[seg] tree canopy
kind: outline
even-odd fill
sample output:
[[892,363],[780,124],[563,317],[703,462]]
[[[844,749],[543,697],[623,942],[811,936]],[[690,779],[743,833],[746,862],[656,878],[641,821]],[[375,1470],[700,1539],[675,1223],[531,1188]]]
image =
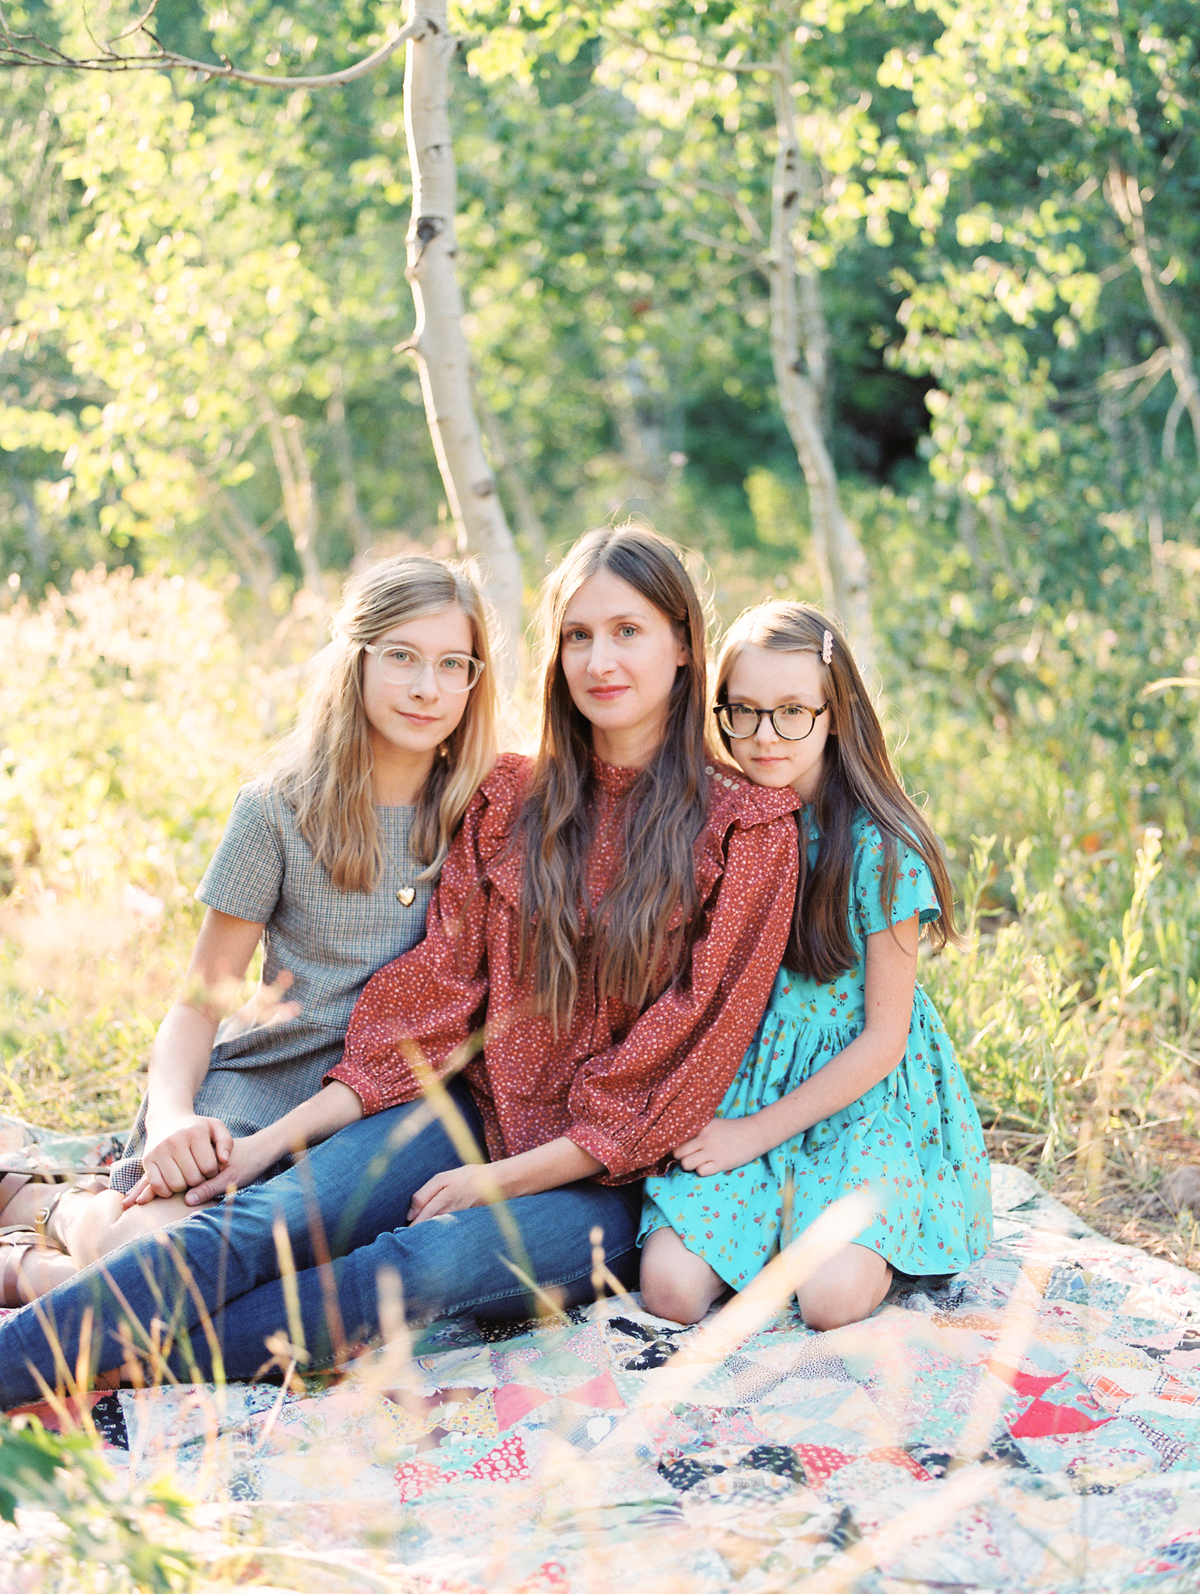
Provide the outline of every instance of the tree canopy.
[[[798,580],[813,580],[809,498],[782,418],[770,344],[771,181],[778,129],[769,66],[786,48],[802,178],[790,234],[806,304],[802,356],[819,390],[825,437],[878,585],[898,501],[937,568],[955,646],[1027,625],[1030,603],[1139,627],[1147,593],[1168,588],[1193,568],[1200,396],[1195,368],[1198,72],[1194,6],[1182,0],[1148,4],[843,0],[501,7],[472,0],[451,16],[460,37],[452,110],[460,175],[459,262],[485,435],[532,582],[546,552],[592,519],[634,507],[706,550],[745,549]],[[351,82],[324,88],[274,88],[150,71],[91,73],[12,64],[2,107],[9,158],[0,179],[0,527],[7,566],[32,591],[93,563],[234,570],[257,593],[343,569],[359,551],[397,539],[437,542],[446,511],[405,342],[413,328],[402,250],[410,195],[398,57]],[[164,48],[265,73],[315,74],[379,50],[399,22],[388,6],[161,1],[153,27]],[[6,12],[10,40],[36,38],[81,59],[137,21],[134,10],[111,4],[84,23],[66,0],[27,0]],[[995,660],[986,690],[1005,695]]]

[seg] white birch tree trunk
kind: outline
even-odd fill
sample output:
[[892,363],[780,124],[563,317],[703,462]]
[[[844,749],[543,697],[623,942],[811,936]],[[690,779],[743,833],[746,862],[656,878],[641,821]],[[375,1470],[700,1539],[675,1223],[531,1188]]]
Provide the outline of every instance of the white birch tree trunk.
[[256,389],[260,417],[267,431],[279,480],[285,516],[303,575],[304,585],[320,599],[326,599],[326,588],[316,551],[318,516],[316,496],[303,445],[300,422],[297,417],[280,415],[265,393]]
[[1162,452],[1165,463],[1174,463],[1177,424],[1185,410],[1191,423],[1195,450],[1200,455],[1200,387],[1190,343],[1179,320],[1172,312],[1160,288],[1145,224],[1140,187],[1136,176],[1123,170],[1115,159],[1111,162],[1105,185],[1106,197],[1131,237],[1130,253],[1141,280],[1147,303],[1166,343],[1176,392],[1164,429]]
[[455,268],[456,171],[448,115],[448,68],[457,46],[448,29],[446,0],[410,0],[404,95],[406,136],[413,183],[412,217],[407,239],[407,273],[416,306],[416,327],[409,345],[417,359],[428,424],[461,551],[478,560],[489,598],[506,633],[509,674],[515,670],[521,625],[522,579],[519,558],[484,450],[472,400],[470,356],[462,326],[463,304]]
[[780,50],[774,81],[778,141],[772,193],[772,228],[767,270],[770,287],[772,361],[782,412],[808,487],[815,556],[825,590],[825,603],[839,615],[862,670],[876,670],[878,654],[870,605],[868,565],[861,543],[841,504],[836,475],[825,439],[822,415],[828,337],[815,276],[808,267],[797,295],[797,264],[794,235],[799,220],[806,175],[795,129],[790,61],[786,45]]

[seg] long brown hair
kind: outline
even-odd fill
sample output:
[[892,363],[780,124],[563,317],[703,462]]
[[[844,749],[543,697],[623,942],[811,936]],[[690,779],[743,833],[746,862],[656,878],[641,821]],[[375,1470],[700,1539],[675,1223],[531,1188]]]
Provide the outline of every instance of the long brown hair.
[[401,555],[379,561],[349,579],[331,624],[332,640],[320,655],[295,728],[282,744],[267,777],[295,810],[299,829],[337,887],[346,891],[373,891],[385,862],[373,797],[373,760],[362,690],[364,647],[399,623],[459,607],[470,621],[473,653],[485,666],[468,698],[463,717],[436,757],[417,801],[410,843],[415,858],[425,865],[419,879],[435,878],[470,800],[496,760],[496,687],[483,600],[469,577],[460,570],[425,555]]
[[[918,852],[930,869],[941,916],[926,927],[935,948],[956,940],[952,887],[937,837],[905,791],[888,753],[883,729],[852,654],[838,625],[811,604],[778,600],[744,611],[727,633],[718,661],[714,701],[723,703],[733,665],[744,647],[816,655],[832,721],[813,809],[820,840],[815,864],[809,865],[807,820],[802,812],[796,815],[800,833],[799,879],[793,923],[784,961],[788,967],[818,982],[831,981],[859,961],[848,925],[854,845],[852,823],[859,809],[867,812],[882,836],[885,859],[880,901],[890,917],[898,878],[898,842]],[[828,663],[823,660],[826,633],[830,638]],[[721,740],[728,753],[730,741],[721,731]]]
[[[546,583],[537,620],[537,658],[543,680],[541,739],[517,833],[523,868],[518,977],[531,970],[540,1008],[551,1015],[556,1032],[570,1025],[580,987],[579,950],[585,933],[578,906],[585,900],[585,867],[591,835],[590,811],[593,788],[591,726],[572,701],[561,664],[562,621],[569,602],[584,582],[602,569],[625,581],[667,618],[688,652],[671,688],[664,739],[626,795],[623,861],[601,904],[586,904],[594,912],[595,946],[585,974],[595,978],[600,1005],[614,995],[639,1010],[683,967],[698,908],[693,848],[708,816],[708,785],[704,744],[706,651],[703,609],[678,551],[648,527],[631,523],[591,530],[576,543]],[[685,927],[667,950],[671,920]]]

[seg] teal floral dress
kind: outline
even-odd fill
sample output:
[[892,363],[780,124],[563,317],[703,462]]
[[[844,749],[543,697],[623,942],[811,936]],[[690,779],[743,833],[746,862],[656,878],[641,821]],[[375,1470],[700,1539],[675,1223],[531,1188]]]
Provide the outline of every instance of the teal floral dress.
[[[992,1237],[989,1170],[978,1117],[940,1016],[917,985],[905,1057],[896,1069],[851,1104],[752,1162],[726,1173],[702,1177],[677,1167],[647,1180],[640,1238],[667,1224],[731,1286],[741,1290],[790,1237],[798,1237],[833,1202],[852,1191],[865,1191],[871,1208],[870,1220],[855,1238],[906,1275],[938,1275],[962,1270],[983,1253]],[[923,924],[939,916],[932,876],[920,855],[901,844],[895,900],[889,915],[883,904],[884,851],[880,833],[861,813],[855,822],[849,929],[859,956],[855,966],[824,985],[781,968],[762,1022],[717,1113],[724,1117],[749,1116],[795,1089],[846,1047],[864,1029],[866,937],[919,913]],[[791,1213],[784,1215],[785,1192],[790,1195]],[[816,826],[807,810],[810,838]]]

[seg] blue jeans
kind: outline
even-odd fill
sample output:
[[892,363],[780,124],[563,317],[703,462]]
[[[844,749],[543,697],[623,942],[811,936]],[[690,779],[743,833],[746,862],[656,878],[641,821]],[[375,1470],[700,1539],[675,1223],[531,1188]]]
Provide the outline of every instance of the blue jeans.
[[[475,1315],[521,1320],[538,1309],[530,1280],[565,1306],[593,1298],[593,1230],[600,1229],[607,1267],[627,1286],[635,1284],[641,1184],[611,1188],[588,1181],[513,1200],[503,1208],[476,1207],[407,1226],[411,1195],[435,1173],[462,1163],[447,1132],[422,1101],[364,1118],[314,1149],[291,1170],[109,1255],[0,1325],[0,1407],[42,1398],[34,1368],[51,1388],[78,1362],[82,1339],[92,1327],[84,1356],[94,1373],[122,1365],[126,1335],[139,1348],[155,1333],[173,1377],[188,1380],[253,1378],[272,1358],[265,1341],[280,1333],[304,1348],[317,1367],[337,1356],[342,1347],[380,1333],[379,1274],[397,1275],[408,1317]],[[467,1130],[482,1147],[481,1123],[466,1086],[456,1081],[450,1091]]]

